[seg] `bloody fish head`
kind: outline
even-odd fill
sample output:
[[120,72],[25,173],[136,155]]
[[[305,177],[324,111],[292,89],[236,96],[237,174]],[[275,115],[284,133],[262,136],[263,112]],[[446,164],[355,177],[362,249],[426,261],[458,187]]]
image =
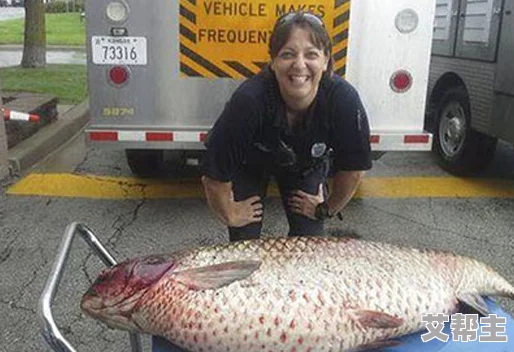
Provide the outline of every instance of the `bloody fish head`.
[[105,323],[110,327],[133,331],[138,328],[133,322],[131,318],[133,312],[140,298],[147,292],[149,288],[165,275],[173,266],[173,261],[171,257],[167,256],[153,256],[129,260],[118,264],[111,268],[103,270],[95,281],[81,299],[81,309],[88,315]]

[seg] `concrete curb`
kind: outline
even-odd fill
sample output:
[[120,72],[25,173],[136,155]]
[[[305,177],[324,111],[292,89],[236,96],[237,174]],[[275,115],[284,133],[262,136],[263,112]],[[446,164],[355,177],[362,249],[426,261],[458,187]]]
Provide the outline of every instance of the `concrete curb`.
[[58,117],[58,120],[40,129],[37,133],[16,145],[8,151],[8,158],[11,174],[18,175],[32,166],[54,151],[66,142],[85,126],[89,118],[89,107],[88,98],[81,103],[73,107],[62,115]]

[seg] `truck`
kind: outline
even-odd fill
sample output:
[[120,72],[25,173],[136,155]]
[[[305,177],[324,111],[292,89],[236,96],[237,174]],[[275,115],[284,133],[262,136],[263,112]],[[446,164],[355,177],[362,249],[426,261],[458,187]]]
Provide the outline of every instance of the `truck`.
[[91,116],[86,132],[88,142],[98,147],[124,150],[128,164],[135,175],[152,175],[163,167],[165,154],[176,160],[198,160],[202,153],[207,135],[231,95],[241,82],[259,72],[269,61],[267,46],[274,23],[279,16],[292,11],[312,12],[323,20],[333,42],[334,71],[357,88],[368,114],[371,132],[370,143],[373,151],[431,151],[433,134],[425,129],[425,112],[435,9],[435,0],[266,0],[155,0],[148,2],[132,0],[99,0],[86,2],[87,66],[89,101]]
[[457,175],[471,175],[484,171],[493,159],[498,141],[514,144],[514,0],[436,0],[432,52],[430,64],[427,111],[425,129],[433,133],[433,149],[441,166],[448,171]]

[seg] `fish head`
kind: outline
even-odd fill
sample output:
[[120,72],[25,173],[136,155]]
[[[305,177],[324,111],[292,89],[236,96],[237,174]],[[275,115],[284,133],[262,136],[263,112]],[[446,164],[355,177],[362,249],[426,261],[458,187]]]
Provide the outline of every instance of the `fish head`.
[[147,291],[167,273],[171,271],[174,266],[174,260],[169,256],[164,256],[154,255],[143,258],[138,258],[125,261],[102,271],[88,290],[83,296],[81,302],[81,310],[93,318],[101,321],[113,328],[134,331],[140,331],[140,328],[133,322],[132,315],[137,309],[138,303]]

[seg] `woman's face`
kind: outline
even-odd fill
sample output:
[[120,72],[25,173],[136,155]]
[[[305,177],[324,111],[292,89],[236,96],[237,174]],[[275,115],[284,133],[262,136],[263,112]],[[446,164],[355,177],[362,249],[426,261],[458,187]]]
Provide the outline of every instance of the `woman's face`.
[[293,28],[289,39],[279,51],[276,57],[272,60],[271,65],[279,84],[281,94],[288,105],[292,105],[307,108],[314,99],[323,73],[327,68],[329,58],[324,54],[323,50],[318,49],[311,41],[309,31],[299,27]]

